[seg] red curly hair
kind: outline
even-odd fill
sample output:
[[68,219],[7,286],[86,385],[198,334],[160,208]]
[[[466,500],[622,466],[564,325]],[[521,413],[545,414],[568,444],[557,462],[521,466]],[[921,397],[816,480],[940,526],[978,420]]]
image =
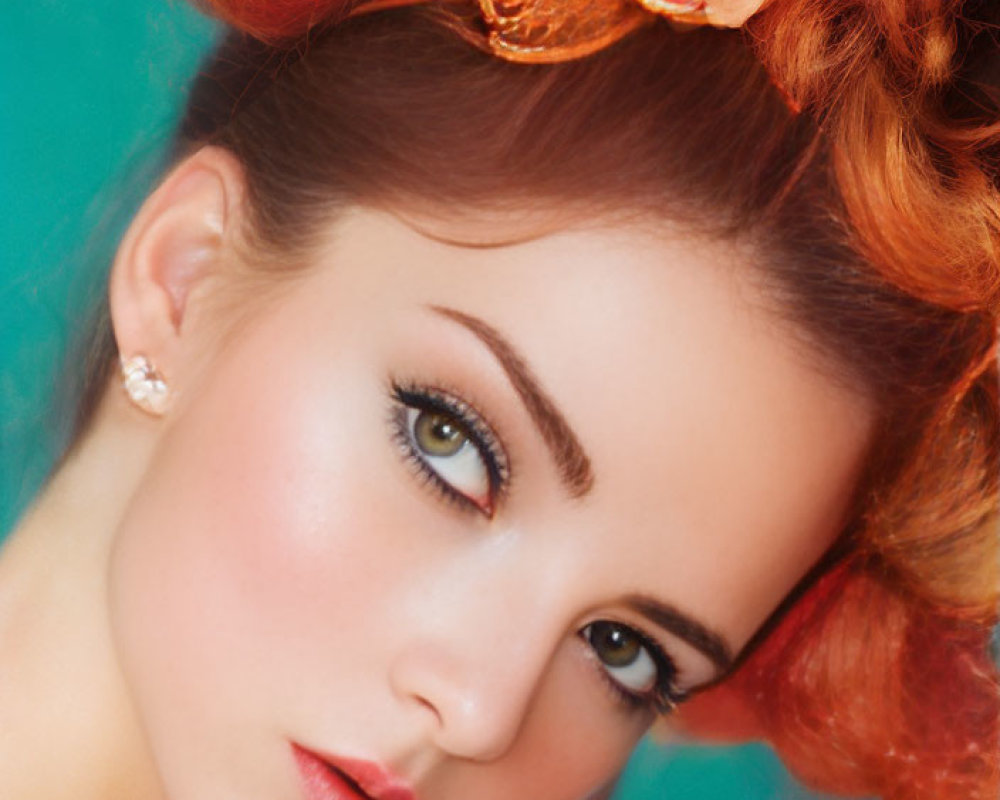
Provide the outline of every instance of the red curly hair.
[[[725,733],[724,707],[741,707],[746,734],[769,738],[791,767],[815,786],[852,793],[875,793],[886,798],[995,798],[1000,795],[1000,688],[986,642],[1000,603],[1000,526],[997,509],[1000,462],[995,326],[984,328],[982,354],[946,389],[907,467],[869,510],[854,558],[817,583],[791,610],[727,684],[707,694],[689,713],[693,727]],[[987,9],[961,0],[882,0],[878,2],[777,0],[748,26],[756,52],[793,97],[818,117],[833,147],[833,166],[856,247],[895,285],[911,294],[952,308],[986,312],[994,322],[1000,309],[1000,201],[995,183],[1000,123],[987,65],[997,63],[996,20],[972,16]]]
[[[733,675],[687,704],[680,720],[694,732],[726,738],[766,738],[804,781],[826,790],[904,800],[995,800],[1000,793],[1000,690],[987,645],[1000,601],[998,518],[1000,431],[996,346],[1000,293],[1000,198],[996,185],[999,93],[984,75],[1000,61],[988,4],[956,0],[774,0],[740,33],[709,30],[679,34],[659,20],[583,61],[547,66],[521,66],[485,56],[454,36],[457,3],[384,11],[348,20],[345,0],[212,0],[210,10],[254,38],[231,34],[195,85],[177,153],[211,142],[232,150],[246,165],[254,233],[263,251],[297,252],[338,202],[405,202],[420,198],[465,206],[527,196],[611,209],[636,208],[680,220],[698,231],[753,242],[780,306],[808,335],[818,355],[878,402],[881,428],[849,527],[827,560],[765,627]],[[110,369],[113,345],[106,335],[80,426]],[[804,111],[790,112],[775,83]]]

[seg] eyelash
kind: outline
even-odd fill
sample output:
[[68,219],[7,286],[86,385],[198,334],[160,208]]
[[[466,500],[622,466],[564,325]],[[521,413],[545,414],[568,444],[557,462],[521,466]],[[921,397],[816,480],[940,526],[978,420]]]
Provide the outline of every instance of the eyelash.
[[[414,384],[402,385],[392,381],[390,394],[394,402],[390,421],[394,439],[407,462],[411,464],[426,483],[437,491],[442,498],[464,510],[475,511],[491,519],[501,499],[508,493],[511,480],[509,459],[499,437],[481,413],[465,400],[436,388]],[[406,413],[408,409],[439,413],[453,418],[460,426],[483,460],[487,472],[489,485],[489,506],[484,508],[443,479],[427,462],[417,450],[412,440]]]
[[677,673],[677,669],[673,660],[659,643],[641,631],[623,623],[615,623],[631,632],[649,653],[657,668],[657,680],[655,686],[647,692],[639,693],[631,691],[615,680],[603,665],[584,633],[587,626],[580,630],[579,635],[586,645],[592,652],[598,676],[610,690],[613,698],[621,707],[630,712],[652,711],[660,715],[671,713],[678,705],[688,699],[689,693],[676,688],[674,683]]

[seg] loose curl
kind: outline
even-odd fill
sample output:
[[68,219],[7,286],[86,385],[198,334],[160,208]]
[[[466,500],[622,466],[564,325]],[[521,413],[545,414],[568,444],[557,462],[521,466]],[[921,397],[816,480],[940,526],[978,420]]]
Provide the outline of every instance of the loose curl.
[[886,798],[996,798],[1000,792],[1000,689],[986,643],[1000,600],[998,501],[1000,459],[995,322],[1000,305],[1000,198],[996,187],[998,120],[995,29],[1000,17],[984,3],[938,0],[865,2],[777,0],[748,26],[757,54],[794,98],[819,119],[832,148],[834,173],[855,247],[893,284],[913,296],[984,317],[979,353],[939,396],[911,456],[868,508],[851,561],[813,587],[772,631],[726,686],[706,695],[690,713],[692,726],[725,734],[724,709],[739,707],[745,733],[769,738],[793,769],[815,786],[852,793],[875,793]]
[[[214,0],[209,7],[244,32],[229,35],[197,81],[177,148],[178,157],[208,142],[229,148],[246,167],[251,231],[263,269],[279,269],[307,250],[335,209],[353,202],[393,205],[426,199],[455,209],[546,198],[596,213],[638,212],[679,221],[694,233],[748,243],[776,308],[794,322],[821,366],[875,400],[879,427],[850,524],[827,558],[762,630],[735,673],[685,706],[680,720],[694,731],[717,736],[766,738],[807,783],[829,790],[911,800],[994,800],[1000,792],[1000,690],[986,644],[998,610],[998,482],[1000,439],[996,346],[999,293],[996,93],[977,73],[1000,59],[987,27],[987,4],[952,0],[774,0],[741,33],[706,30],[680,34],[658,20],[587,60],[547,66],[515,65],[484,55],[454,35],[456,3],[381,11],[340,23],[348,6],[341,0]],[[85,427],[113,364],[114,342],[105,326],[78,427]],[[775,82],[804,109],[791,112]]]

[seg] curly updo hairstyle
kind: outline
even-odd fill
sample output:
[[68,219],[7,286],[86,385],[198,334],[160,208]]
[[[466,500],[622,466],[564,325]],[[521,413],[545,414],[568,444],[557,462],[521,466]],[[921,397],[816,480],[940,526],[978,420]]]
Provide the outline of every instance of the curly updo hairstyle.
[[[555,202],[589,213],[628,213],[669,220],[695,234],[744,244],[778,309],[804,334],[818,363],[875,401],[878,428],[850,523],[829,555],[763,629],[731,677],[682,708],[679,719],[703,734],[769,739],[793,770],[817,788],[903,800],[995,800],[1000,794],[1000,694],[988,644],[998,605],[998,479],[1000,447],[996,345],[1000,289],[1000,204],[996,183],[1000,68],[989,3],[954,0],[774,0],[741,32],[704,29],[682,32],[657,19],[595,56],[553,65],[513,64],[483,52],[455,33],[474,3],[442,2],[380,11],[344,20],[344,2],[217,0],[213,11],[234,25],[197,80],[177,146],[178,158],[209,142],[234,152],[247,171],[249,237],[262,270],[293,269],[339,209],[355,203],[392,207],[421,202],[459,209]],[[97,349],[79,428],[84,429],[114,365],[114,342],[106,326]]]

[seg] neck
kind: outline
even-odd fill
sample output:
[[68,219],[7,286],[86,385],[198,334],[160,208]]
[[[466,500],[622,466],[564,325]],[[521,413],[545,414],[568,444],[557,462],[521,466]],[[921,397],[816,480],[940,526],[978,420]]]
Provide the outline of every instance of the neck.
[[149,456],[149,437],[143,422],[130,417],[123,401],[113,392],[105,401],[91,431],[63,465],[0,552],[0,796],[30,800],[157,800],[162,796],[129,695],[119,670],[109,624],[105,577],[114,532],[144,462]]

